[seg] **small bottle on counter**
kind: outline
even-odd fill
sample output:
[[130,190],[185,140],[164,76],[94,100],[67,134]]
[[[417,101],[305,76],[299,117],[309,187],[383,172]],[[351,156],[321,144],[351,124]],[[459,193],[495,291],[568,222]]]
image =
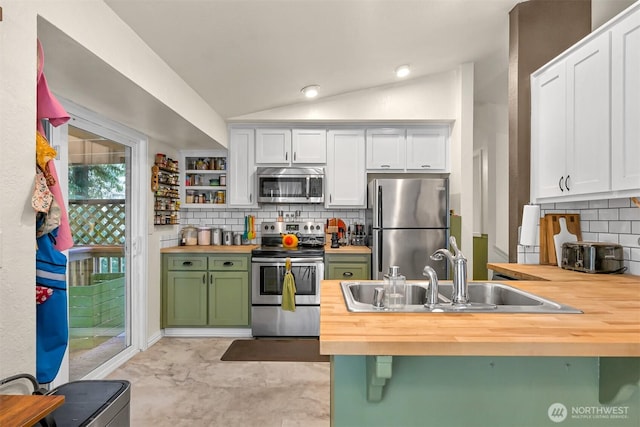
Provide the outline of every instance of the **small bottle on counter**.
[[406,302],[406,277],[400,274],[398,266],[390,266],[388,273],[384,275],[384,306],[391,310],[400,309],[404,307]]

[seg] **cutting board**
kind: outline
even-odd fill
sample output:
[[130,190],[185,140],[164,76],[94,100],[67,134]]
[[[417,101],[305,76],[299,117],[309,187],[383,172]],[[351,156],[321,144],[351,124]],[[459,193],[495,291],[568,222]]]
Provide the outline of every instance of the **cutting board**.
[[540,218],[539,229],[540,258],[539,261],[540,264],[543,265],[549,264],[549,260],[547,238],[547,216]]
[[[547,247],[548,263],[552,265],[558,265],[557,251],[554,239],[554,236],[560,234],[561,230],[559,219],[561,218],[565,218],[568,235],[569,234],[575,235],[578,241],[582,240],[580,221],[580,214],[546,214],[545,217],[547,225],[546,245]],[[567,238],[567,233],[563,233],[562,238]]]

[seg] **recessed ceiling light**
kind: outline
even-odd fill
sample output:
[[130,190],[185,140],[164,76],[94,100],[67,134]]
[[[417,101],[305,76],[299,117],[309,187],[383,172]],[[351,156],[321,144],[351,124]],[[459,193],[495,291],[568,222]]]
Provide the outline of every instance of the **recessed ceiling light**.
[[305,87],[300,91],[308,98],[314,98],[318,95],[319,91],[319,85],[310,85]]
[[397,77],[399,78],[403,78],[409,75],[410,73],[410,69],[409,65],[402,65],[398,67],[397,67],[395,71]]

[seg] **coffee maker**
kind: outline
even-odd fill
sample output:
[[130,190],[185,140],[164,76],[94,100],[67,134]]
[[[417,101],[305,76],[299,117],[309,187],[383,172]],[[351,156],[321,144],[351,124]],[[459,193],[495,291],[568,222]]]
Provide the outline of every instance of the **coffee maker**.
[[367,242],[364,224],[356,223],[352,226],[354,227],[353,232],[351,236],[351,245],[358,246],[366,246]]

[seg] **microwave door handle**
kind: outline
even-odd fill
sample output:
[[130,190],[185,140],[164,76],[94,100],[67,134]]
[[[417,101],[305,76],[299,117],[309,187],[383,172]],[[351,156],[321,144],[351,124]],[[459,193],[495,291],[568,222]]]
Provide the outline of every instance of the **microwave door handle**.
[[308,175],[306,178],[306,198],[309,199],[310,197],[310,178]]

